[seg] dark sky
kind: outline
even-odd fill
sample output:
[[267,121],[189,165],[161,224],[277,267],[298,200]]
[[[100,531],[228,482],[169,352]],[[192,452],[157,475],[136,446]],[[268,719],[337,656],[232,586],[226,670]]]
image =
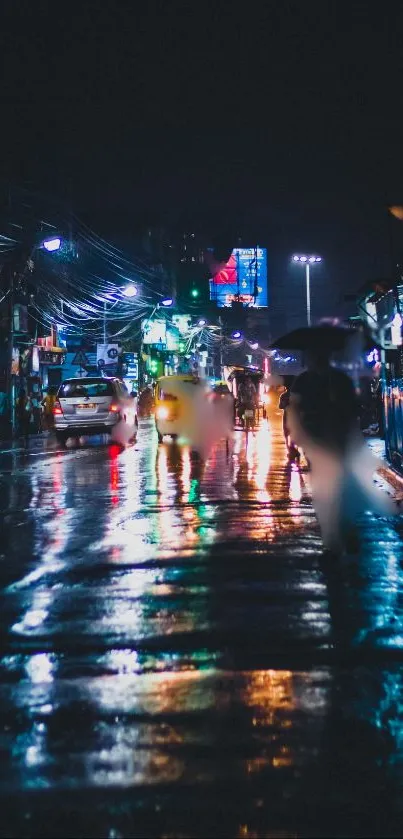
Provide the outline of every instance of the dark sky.
[[354,288],[368,277],[390,272],[401,231],[390,230],[385,209],[390,202],[403,202],[402,34],[403,15],[398,5],[377,6],[372,14],[367,2],[337,3],[311,2],[238,4],[203,2],[108,2],[38,3],[14,1],[3,14],[1,54],[5,81],[2,85],[1,178],[62,195],[72,194],[75,208],[103,232],[128,231],[140,218],[153,217],[188,228],[197,225],[212,233],[224,230],[267,245],[275,280],[281,283],[293,250],[315,250],[325,257],[322,291]]

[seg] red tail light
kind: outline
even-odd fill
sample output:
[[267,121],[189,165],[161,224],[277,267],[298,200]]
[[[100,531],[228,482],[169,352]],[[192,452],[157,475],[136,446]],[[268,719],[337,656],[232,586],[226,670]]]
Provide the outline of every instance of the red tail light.
[[109,412],[118,413],[120,409],[119,406],[119,405],[112,403],[109,408]]
[[62,415],[63,413],[60,403],[61,402],[56,402],[53,408],[53,415],[58,416]]

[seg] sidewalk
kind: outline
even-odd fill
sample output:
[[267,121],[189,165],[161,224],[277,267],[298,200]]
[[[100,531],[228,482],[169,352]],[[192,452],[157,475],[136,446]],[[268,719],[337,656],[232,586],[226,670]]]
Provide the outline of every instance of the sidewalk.
[[[10,451],[22,450],[26,448],[24,438],[20,437],[13,438],[15,439],[0,440],[0,453]],[[46,440],[55,439],[53,432],[39,432],[41,433],[30,434],[29,436],[28,447],[30,447]]]
[[[373,455],[381,461],[381,465],[377,471],[377,477],[374,481],[383,488],[392,496],[398,498],[403,497],[403,476],[398,473],[387,461],[385,451],[385,444],[383,439],[378,437],[366,438],[367,443]],[[387,486],[381,486],[386,483]]]

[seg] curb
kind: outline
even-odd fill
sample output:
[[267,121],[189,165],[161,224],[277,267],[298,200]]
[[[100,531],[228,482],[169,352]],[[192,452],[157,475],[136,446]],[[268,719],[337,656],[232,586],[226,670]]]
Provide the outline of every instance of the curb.
[[[13,438],[15,439],[1,440],[0,443],[0,453],[4,450],[10,450],[10,448],[17,448],[21,447],[21,441],[24,439],[20,437]],[[44,440],[52,439],[54,436],[52,432],[48,433],[42,432],[44,433],[30,434],[28,439],[29,443],[34,442],[40,442]]]
[[391,488],[393,494],[396,500],[398,499],[403,499],[403,477],[397,472],[389,465],[385,464],[378,469],[377,472],[387,483]]

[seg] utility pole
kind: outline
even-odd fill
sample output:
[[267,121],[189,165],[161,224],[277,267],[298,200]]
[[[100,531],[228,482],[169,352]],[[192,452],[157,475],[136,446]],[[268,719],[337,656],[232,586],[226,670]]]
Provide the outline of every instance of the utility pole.
[[220,344],[219,348],[220,368],[220,379],[222,379],[223,373],[223,324],[221,315],[219,315],[218,322],[219,322],[220,330]]
[[7,364],[7,391],[9,402],[9,412],[11,431],[11,436],[14,437],[15,427],[15,404],[14,381],[12,370],[14,349],[14,274],[13,265],[11,264],[9,269],[10,273],[9,294],[9,328],[8,341]]
[[309,328],[311,325],[311,307],[310,284],[310,266],[308,260],[305,265],[306,273],[306,295],[307,317],[307,324]]
[[256,300],[258,296],[259,292],[258,285],[258,248],[259,247],[255,246],[254,251],[254,275],[253,296],[254,302],[256,305]]
[[107,341],[107,305],[106,301],[104,301],[104,305],[103,324],[103,344],[106,345]]

